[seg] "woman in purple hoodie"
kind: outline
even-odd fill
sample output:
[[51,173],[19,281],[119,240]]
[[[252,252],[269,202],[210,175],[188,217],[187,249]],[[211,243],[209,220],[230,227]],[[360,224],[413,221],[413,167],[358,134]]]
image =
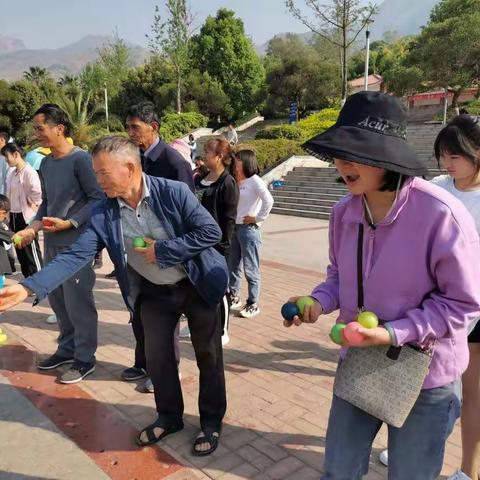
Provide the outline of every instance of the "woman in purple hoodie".
[[[362,284],[365,309],[376,313],[383,323],[379,327],[359,330],[364,341],[354,344],[345,342],[342,356],[347,348],[362,348],[379,345],[435,344],[434,354],[420,394],[404,425],[399,428],[388,425],[389,480],[435,480],[441,472],[446,441],[460,412],[459,380],[468,363],[467,328],[471,320],[480,313],[480,290],[477,285],[480,274],[480,244],[473,220],[463,205],[444,190],[416,177],[427,172],[406,142],[406,110],[396,98],[377,92],[361,92],[348,99],[335,126],[306,143],[306,148],[316,155],[332,159],[350,193],[334,206],[330,222],[330,263],[325,281],[312,291],[313,305],[305,307],[303,316],[285,322],[286,326],[315,322],[320,315],[339,310],[338,322],[348,323],[354,321],[357,314],[357,261],[359,230],[365,231],[361,243],[363,258]],[[372,444],[382,424],[381,420],[334,395],[331,408],[327,433],[323,480],[357,480],[367,474]]]

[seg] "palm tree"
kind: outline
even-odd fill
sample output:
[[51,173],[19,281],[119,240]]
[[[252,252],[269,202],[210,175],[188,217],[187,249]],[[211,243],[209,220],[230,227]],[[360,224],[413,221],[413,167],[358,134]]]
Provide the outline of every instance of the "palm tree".
[[67,95],[70,97],[75,97],[81,89],[81,83],[79,78],[74,75],[67,74],[60,78],[57,84],[63,91]]
[[45,68],[37,66],[31,66],[28,71],[24,71],[23,74],[24,78],[29,81],[38,85],[46,81],[50,76],[48,70]]
[[65,75],[61,77],[57,83],[59,86],[63,87],[76,86],[80,84],[78,77],[74,75],[65,74]]
[[94,116],[98,113],[102,111],[102,107],[95,103],[93,99],[93,90],[86,90],[80,86],[73,87],[68,90],[61,89],[56,96],[55,101],[68,115],[73,127],[75,144],[83,144],[90,138],[91,123]]

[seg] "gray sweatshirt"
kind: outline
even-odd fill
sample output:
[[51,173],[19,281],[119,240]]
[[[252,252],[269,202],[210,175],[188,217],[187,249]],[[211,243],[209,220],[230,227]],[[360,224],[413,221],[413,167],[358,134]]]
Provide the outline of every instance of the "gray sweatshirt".
[[92,166],[92,160],[89,153],[75,146],[70,154],[56,159],[51,155],[46,156],[42,162],[39,172],[42,188],[42,203],[34,219],[41,221],[43,217],[55,217],[70,221],[74,224],[74,228],[55,233],[45,233],[45,241],[47,246],[58,247],[70,246],[79,236],[85,228],[90,216],[92,206],[98,201],[105,197],[97,182]]

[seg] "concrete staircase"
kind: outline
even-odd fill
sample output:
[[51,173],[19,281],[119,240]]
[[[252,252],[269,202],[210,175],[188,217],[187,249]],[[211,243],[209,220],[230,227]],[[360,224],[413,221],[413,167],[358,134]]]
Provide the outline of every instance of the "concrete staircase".
[[420,160],[432,168],[438,168],[438,164],[434,156],[434,143],[438,134],[443,127],[443,124],[433,123],[431,124],[409,125],[407,129],[407,140],[416,153]]
[[338,175],[335,168],[331,167],[327,168],[319,168],[297,167],[286,175],[284,185],[273,189],[272,194],[274,198],[274,204],[272,213],[305,217],[314,218],[328,219],[332,206],[342,198],[347,193],[347,189],[343,184],[336,182]]
[[[337,182],[338,175],[334,167],[319,168],[298,167],[288,173],[284,179],[284,186],[273,188],[272,193],[275,201],[272,213],[322,219],[328,219],[333,205],[347,193],[347,188],[342,184]],[[442,125],[434,124],[408,126],[408,140],[421,160],[430,167],[428,178],[433,178],[441,173],[433,156],[433,147],[434,141]]]

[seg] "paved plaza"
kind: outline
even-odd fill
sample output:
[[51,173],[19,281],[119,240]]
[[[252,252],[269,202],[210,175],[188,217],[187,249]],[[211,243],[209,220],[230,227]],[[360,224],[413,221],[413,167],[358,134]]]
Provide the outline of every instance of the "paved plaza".
[[[139,448],[133,443],[136,433],[156,418],[152,394],[142,393],[142,381],[127,383],[120,380],[121,370],[132,365],[134,340],[128,318],[116,281],[103,278],[112,269],[108,257],[104,254],[104,268],[98,271],[95,293],[99,317],[99,344],[96,372],[77,385],[56,384],[56,373],[38,373],[34,366],[38,356],[54,352],[58,332],[56,325],[47,325],[44,319],[52,312],[45,302],[34,308],[27,301],[0,317],[0,326],[9,336],[8,344],[0,348],[0,480],[101,480],[110,478],[115,480],[274,479],[319,480],[323,460],[324,442],[338,349],[327,337],[335,315],[323,316],[316,325],[283,328],[279,308],[291,295],[308,293],[322,279],[328,259],[328,221],[272,215],[263,227],[263,242],[261,314],[251,319],[231,318],[230,342],[224,349],[228,399],[228,407],[220,446],[214,454],[203,458],[193,457],[190,453],[192,442],[198,431],[198,374],[190,341],[181,341],[181,369],[185,408],[185,429],[153,447]],[[457,424],[448,444],[443,474],[450,474],[459,465],[461,453],[460,432]],[[374,447],[368,479],[387,479],[387,469],[378,463],[377,454],[386,445],[386,434],[383,428]]]

